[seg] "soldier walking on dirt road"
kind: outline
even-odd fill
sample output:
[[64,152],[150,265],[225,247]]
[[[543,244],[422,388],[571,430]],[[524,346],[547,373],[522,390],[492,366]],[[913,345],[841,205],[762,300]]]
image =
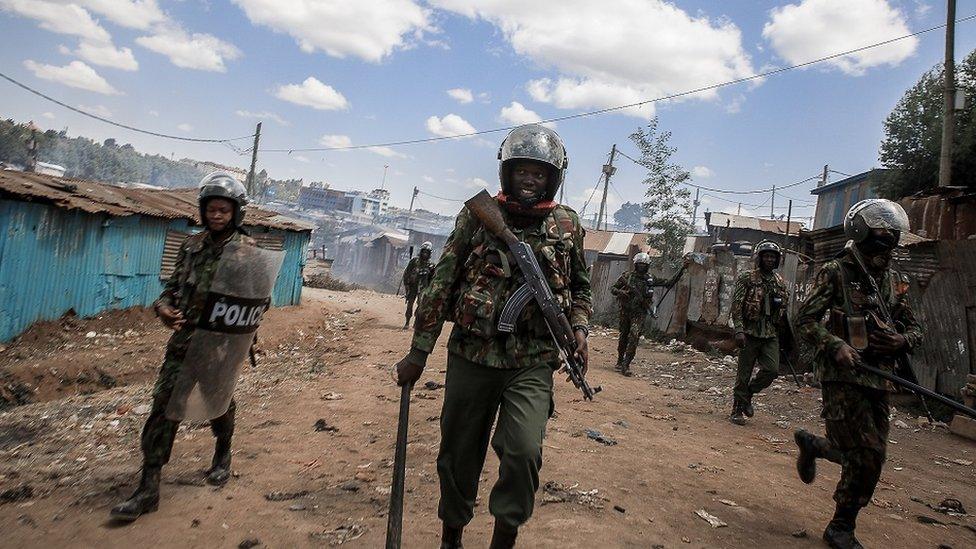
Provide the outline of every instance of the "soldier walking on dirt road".
[[[826,439],[801,430],[796,431],[795,439],[800,451],[796,465],[802,482],[813,483],[816,473],[816,458],[826,459],[842,466],[841,478],[834,493],[836,511],[822,537],[834,549],[862,548],[855,536],[856,519],[861,509],[870,502],[881,473],[886,456],[890,412],[887,380],[858,367],[859,362],[894,373],[898,357],[915,349],[922,341],[922,330],[905,299],[907,284],[889,267],[893,251],[903,233],[909,230],[908,216],[899,204],[883,199],[867,199],[854,205],[845,217],[844,230],[850,240],[842,255],[823,266],[809,295],[798,311],[796,326],[798,335],[816,348],[815,370],[822,387]],[[895,326],[890,326],[881,320],[881,303],[886,304]],[[829,325],[825,326],[821,319],[830,312]]]
[[[737,345],[739,349],[737,374],[730,422],[744,426],[747,417],[754,417],[752,397],[773,383],[778,374],[780,355],[779,329],[785,318],[787,299],[786,283],[775,270],[780,266],[782,252],[778,244],[770,241],[762,241],[754,249],[755,268],[740,275],[736,280],[731,307],[731,317]],[[754,366],[759,362],[759,370],[753,378]]]
[[414,303],[420,293],[428,286],[434,267],[430,260],[433,246],[431,242],[427,241],[422,244],[417,257],[411,258],[403,274],[402,281],[405,292],[406,307],[404,329],[409,327],[410,320],[413,315]]
[[[198,200],[201,220],[206,229],[200,233],[187,237],[180,247],[174,271],[154,305],[155,312],[161,321],[174,331],[167,344],[164,361],[153,389],[152,408],[142,432],[141,445],[143,456],[142,474],[139,487],[131,497],[111,510],[111,517],[129,522],[158,508],[161,467],[168,462],[180,421],[171,419],[174,390],[182,381],[181,374],[186,368],[187,354],[202,317],[212,319],[207,312],[209,291],[214,282],[221,256],[230,254],[224,250],[236,244],[253,248],[255,241],[243,233],[241,227],[247,200],[244,186],[231,175],[224,172],[213,172],[201,180]],[[234,430],[236,405],[228,393],[229,403],[220,416],[210,420],[211,429],[216,439],[215,452],[206,480],[214,486],[226,483],[230,475],[231,441]],[[229,383],[231,392],[237,377],[234,369],[235,379]]]
[[675,284],[680,276],[680,271],[673,279],[666,281],[648,273],[651,259],[647,253],[641,252],[634,256],[633,261],[634,269],[622,274],[611,289],[611,293],[617,297],[619,305],[619,333],[616,368],[625,376],[631,376],[630,365],[634,358],[648,312],[656,314],[653,310],[654,302],[654,286],[661,286],[669,288]]
[[[467,208],[462,209],[418,309],[410,353],[395,366],[399,385],[413,384],[420,376],[446,319],[455,321],[448,345],[446,389],[441,417],[441,442],[437,463],[440,486],[439,516],[443,523],[441,548],[460,548],[463,527],[471,520],[489,440],[500,461],[499,476],[490,494],[489,509],[495,520],[490,548],[513,548],[519,527],[531,517],[542,463],[542,439],[553,408],[553,373],[560,363],[558,351],[541,312],[534,302],[526,305],[512,334],[499,333],[497,316],[505,302],[522,283],[522,277],[504,242],[487,231]],[[509,229],[533,249],[551,288],[574,328],[577,347],[576,357],[585,367],[591,300],[589,273],[583,258],[583,231],[577,213],[554,200],[568,164],[563,142],[554,131],[537,124],[515,128],[502,143],[498,157],[501,192],[496,196]]]

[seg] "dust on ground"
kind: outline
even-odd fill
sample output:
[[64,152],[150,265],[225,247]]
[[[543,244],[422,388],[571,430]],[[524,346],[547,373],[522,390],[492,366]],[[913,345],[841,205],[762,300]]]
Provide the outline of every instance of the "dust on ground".
[[[0,351],[0,380],[6,397],[19,394],[0,414],[0,524],[6,546],[128,547],[146,545],[169,547],[313,547],[322,546],[379,547],[384,540],[399,391],[390,379],[390,366],[408,349],[410,332],[401,330],[403,300],[366,291],[338,292],[305,288],[302,305],[271,310],[262,329],[257,369],[246,368],[237,391],[238,413],[232,480],[222,489],[203,484],[203,471],[209,464],[214,442],[206,424],[185,424],[180,428],[170,464],[164,469],[160,510],[124,527],[108,521],[108,509],[135,488],[140,460],[138,440],[168,333],[144,310],[129,310],[88,320],[67,319],[38,327]],[[591,336],[591,382],[605,387],[593,402],[584,402],[570,383],[556,383],[556,416],[549,422],[535,515],[519,536],[520,547],[821,547],[820,535],[833,510],[832,491],[840,473],[837,465],[821,464],[817,480],[810,487],[797,480],[792,430],[800,426],[822,433],[817,389],[796,387],[786,376],[757,398],[755,418],[743,428],[726,421],[735,366],[730,358],[705,355],[681,344],[642,344],[629,379],[614,372],[616,333],[597,329]],[[937,509],[946,498],[959,499],[964,511],[976,509],[976,445],[896,411],[887,465],[875,499],[859,519],[859,538],[869,547],[972,547],[976,542],[976,519],[954,507]],[[404,547],[436,547],[438,542],[436,458],[447,330],[412,398],[406,489]],[[488,455],[475,518],[464,533],[468,546],[485,546],[492,527],[486,501],[497,472],[497,458]]]

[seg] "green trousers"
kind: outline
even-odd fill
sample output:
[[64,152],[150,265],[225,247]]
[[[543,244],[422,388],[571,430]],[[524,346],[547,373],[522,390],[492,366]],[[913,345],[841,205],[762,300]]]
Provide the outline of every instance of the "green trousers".
[[618,363],[619,364],[629,365],[632,361],[635,355],[642,332],[643,327],[648,311],[644,310],[632,311],[626,310],[622,308],[619,315]]
[[823,404],[822,416],[825,420],[826,439],[818,437],[817,441],[823,450],[818,450],[818,456],[839,463],[842,467],[842,473],[834,494],[834,499],[839,505],[849,507],[864,507],[870,502],[881,475],[886,456],[886,448],[889,432],[889,394],[885,391],[848,383],[824,382],[822,386]]
[[441,520],[451,527],[462,527],[471,520],[489,440],[500,461],[497,481],[490,494],[489,510],[499,524],[511,530],[523,525],[532,515],[542,461],[542,444],[546,425],[552,411],[553,368],[546,364],[520,369],[497,369],[475,364],[455,354],[449,354],[444,401],[441,416],[441,441],[437,464],[441,493],[438,513]]
[[[777,337],[763,338],[754,337],[747,334],[745,346],[740,350],[738,357],[738,367],[734,394],[735,402],[743,404],[755,394],[768,387],[774,381],[778,374],[779,354],[779,342]],[[754,367],[758,361],[759,370],[753,378]]]
[[[141,442],[144,464],[149,467],[161,467],[169,461],[172,448],[180,422],[167,419],[165,413],[175,385],[182,367],[185,349],[168,347],[164,361],[154,387],[152,408],[142,431]],[[229,445],[234,432],[236,404],[232,398],[228,411],[221,416],[210,421],[211,429],[215,437]]]

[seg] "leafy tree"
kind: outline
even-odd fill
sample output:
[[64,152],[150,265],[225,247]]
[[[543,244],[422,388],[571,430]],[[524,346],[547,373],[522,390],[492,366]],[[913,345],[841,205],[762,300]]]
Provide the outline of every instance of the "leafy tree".
[[[907,90],[884,123],[885,136],[881,144],[879,156],[882,165],[890,170],[875,183],[875,190],[881,196],[896,199],[935,187],[938,183],[943,115],[943,92],[944,72],[941,64],[922,75],[917,83]],[[966,91],[966,108],[956,112],[952,164],[952,185],[976,186],[976,126],[973,119],[973,106],[976,99],[976,49],[957,66],[957,87]]]
[[628,230],[639,231],[642,227],[642,218],[644,214],[643,206],[639,203],[625,202],[614,214],[614,221],[619,228]]
[[648,240],[649,245],[658,250],[666,262],[676,266],[681,258],[686,237],[693,231],[690,190],[678,186],[690,179],[690,173],[670,159],[677,149],[669,145],[671,132],[658,132],[658,121],[656,117],[648,123],[646,128],[639,127],[630,137],[640,152],[639,164],[648,170],[644,182],[648,187],[643,208],[650,220],[645,226],[651,233]]

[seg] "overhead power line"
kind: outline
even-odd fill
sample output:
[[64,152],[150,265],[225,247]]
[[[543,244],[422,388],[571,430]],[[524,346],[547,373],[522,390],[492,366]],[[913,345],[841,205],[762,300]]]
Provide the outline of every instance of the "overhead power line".
[[100,121],[113,126],[148,135],[169,139],[189,142],[208,143],[225,143],[233,141],[253,138],[254,134],[239,137],[222,139],[212,138],[196,138],[166,134],[139,128],[126,124],[120,123],[75,107],[49,96],[0,72],[0,77],[21,88],[44,99],[84,116]]
[[[743,77],[687,90],[647,100],[541,120],[540,124],[559,122],[610,113],[700,93],[768,77],[890,44],[944,28],[946,23],[935,26],[897,37],[792,65],[769,70]],[[377,147],[388,147],[435,142],[454,139],[464,138],[509,131],[519,126],[507,126],[453,135],[411,139],[369,144],[332,147],[296,147],[272,149],[263,149],[263,152],[316,152],[367,149]],[[976,14],[956,20],[956,24],[976,19]]]

